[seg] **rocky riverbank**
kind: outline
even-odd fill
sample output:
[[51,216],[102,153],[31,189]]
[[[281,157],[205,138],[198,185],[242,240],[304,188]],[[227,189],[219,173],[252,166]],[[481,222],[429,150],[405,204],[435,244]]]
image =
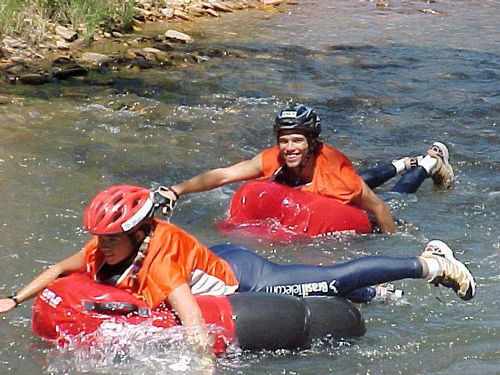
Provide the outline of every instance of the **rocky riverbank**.
[[[188,50],[184,47],[193,41],[193,37],[174,28],[169,28],[169,23],[177,25],[183,22],[193,22],[202,17],[221,17],[225,14],[248,9],[260,9],[264,11],[279,11],[292,4],[291,0],[168,0],[165,6],[158,6],[154,0],[136,0],[132,25],[128,28],[118,23],[104,23],[87,41],[83,36],[81,28],[65,25],[50,24],[43,32],[43,37],[34,46],[25,41],[6,35],[0,42],[0,67],[4,83],[37,85],[87,75],[90,70],[109,69],[117,70],[126,69],[139,70],[153,68],[167,68],[179,63],[200,63],[212,57],[223,57],[225,52],[215,48],[203,51]],[[144,31],[150,23],[165,23],[168,29],[164,34],[145,35]],[[110,44],[114,46],[111,52],[103,52]]]

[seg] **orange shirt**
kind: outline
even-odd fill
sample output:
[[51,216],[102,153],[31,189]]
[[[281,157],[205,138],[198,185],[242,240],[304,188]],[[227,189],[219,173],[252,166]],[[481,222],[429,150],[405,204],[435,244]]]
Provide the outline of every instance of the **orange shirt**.
[[[129,276],[130,268],[124,273],[118,282],[117,286],[130,292],[139,298],[145,300],[148,305],[153,308],[157,306],[167,298],[171,291],[185,282],[189,285],[193,294],[224,295],[233,294],[238,288],[239,284],[228,264],[214,254],[205,246],[198,242],[195,238],[176,226],[167,222],[155,219],[155,225],[144,261],[137,275],[139,284],[135,287]],[[96,274],[103,263],[103,256],[97,249],[97,237],[95,237],[84,247],[85,261],[88,273],[95,279]]]
[[[300,190],[313,193],[324,196],[330,197],[342,203],[350,203],[361,194],[363,186],[362,181],[348,158],[344,154],[330,146],[323,144],[316,158],[316,163],[313,177],[311,182],[301,187]],[[279,151],[279,147],[276,145],[261,152],[262,168],[265,177],[271,177],[284,163]]]

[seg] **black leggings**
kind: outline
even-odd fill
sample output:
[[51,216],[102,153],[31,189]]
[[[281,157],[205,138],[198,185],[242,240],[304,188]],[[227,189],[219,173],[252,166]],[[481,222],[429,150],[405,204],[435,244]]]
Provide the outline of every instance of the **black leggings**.
[[371,286],[407,278],[422,278],[422,265],[416,257],[404,258],[369,256],[329,266],[320,266],[301,264],[288,264],[282,265],[274,263],[263,258],[252,251],[232,244],[222,244],[211,247],[212,251],[218,256],[228,262],[240,284],[238,292],[252,291],[285,294],[305,297],[313,295],[337,295],[346,297],[356,302],[366,302],[373,298],[375,291]]
[[[416,166],[403,175],[391,191],[401,193],[415,193],[423,182],[429,176],[426,170],[421,166]],[[396,168],[390,163],[383,165],[366,170],[359,173],[360,176],[371,189],[374,189],[397,175]]]

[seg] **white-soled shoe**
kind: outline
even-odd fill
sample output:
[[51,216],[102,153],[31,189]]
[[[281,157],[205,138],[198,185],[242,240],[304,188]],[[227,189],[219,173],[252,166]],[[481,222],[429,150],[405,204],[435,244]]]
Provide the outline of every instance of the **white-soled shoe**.
[[454,179],[454,172],[452,167],[449,161],[449,153],[447,148],[445,144],[440,142],[434,142],[432,146],[428,149],[427,154],[437,160],[437,164],[433,169],[431,173],[431,177],[435,186],[442,188],[449,188],[452,186]]
[[424,251],[422,252],[421,257],[434,259],[439,263],[440,269],[433,274],[428,276],[428,282],[437,286],[440,284],[446,287],[453,289],[461,299],[468,300],[474,297],[476,290],[476,284],[472,275],[465,265],[454,257],[453,251],[449,247],[447,244],[439,240],[432,240],[427,245]]
[[378,300],[385,301],[395,300],[399,299],[403,297],[404,291],[400,289],[396,289],[394,285],[395,284],[386,283],[385,284],[381,284],[375,287],[376,293],[374,300]]

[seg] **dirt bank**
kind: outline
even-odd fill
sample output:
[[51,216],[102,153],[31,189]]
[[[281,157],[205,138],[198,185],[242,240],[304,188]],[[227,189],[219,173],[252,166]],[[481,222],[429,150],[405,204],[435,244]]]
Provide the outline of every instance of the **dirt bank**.
[[[184,22],[195,22],[202,17],[224,17],[224,14],[251,9],[273,12],[285,11],[286,7],[294,4],[292,0],[168,0],[166,6],[158,6],[154,0],[136,0],[133,24],[128,29],[119,24],[108,23],[102,25],[88,40],[84,39],[82,31],[71,25],[62,25],[52,24],[43,32],[43,36],[36,45],[31,45],[26,41],[9,36],[4,36],[0,43],[0,69],[5,83],[37,85],[86,75],[90,70],[109,69],[131,69],[138,70],[152,68],[168,68],[179,62],[200,63],[214,56],[220,57],[224,52],[216,49],[200,52],[190,51],[183,47],[193,41],[193,37],[175,29]],[[165,23],[167,30],[163,35],[144,33],[150,23]],[[102,52],[110,50],[109,45],[113,45],[112,52]]]

